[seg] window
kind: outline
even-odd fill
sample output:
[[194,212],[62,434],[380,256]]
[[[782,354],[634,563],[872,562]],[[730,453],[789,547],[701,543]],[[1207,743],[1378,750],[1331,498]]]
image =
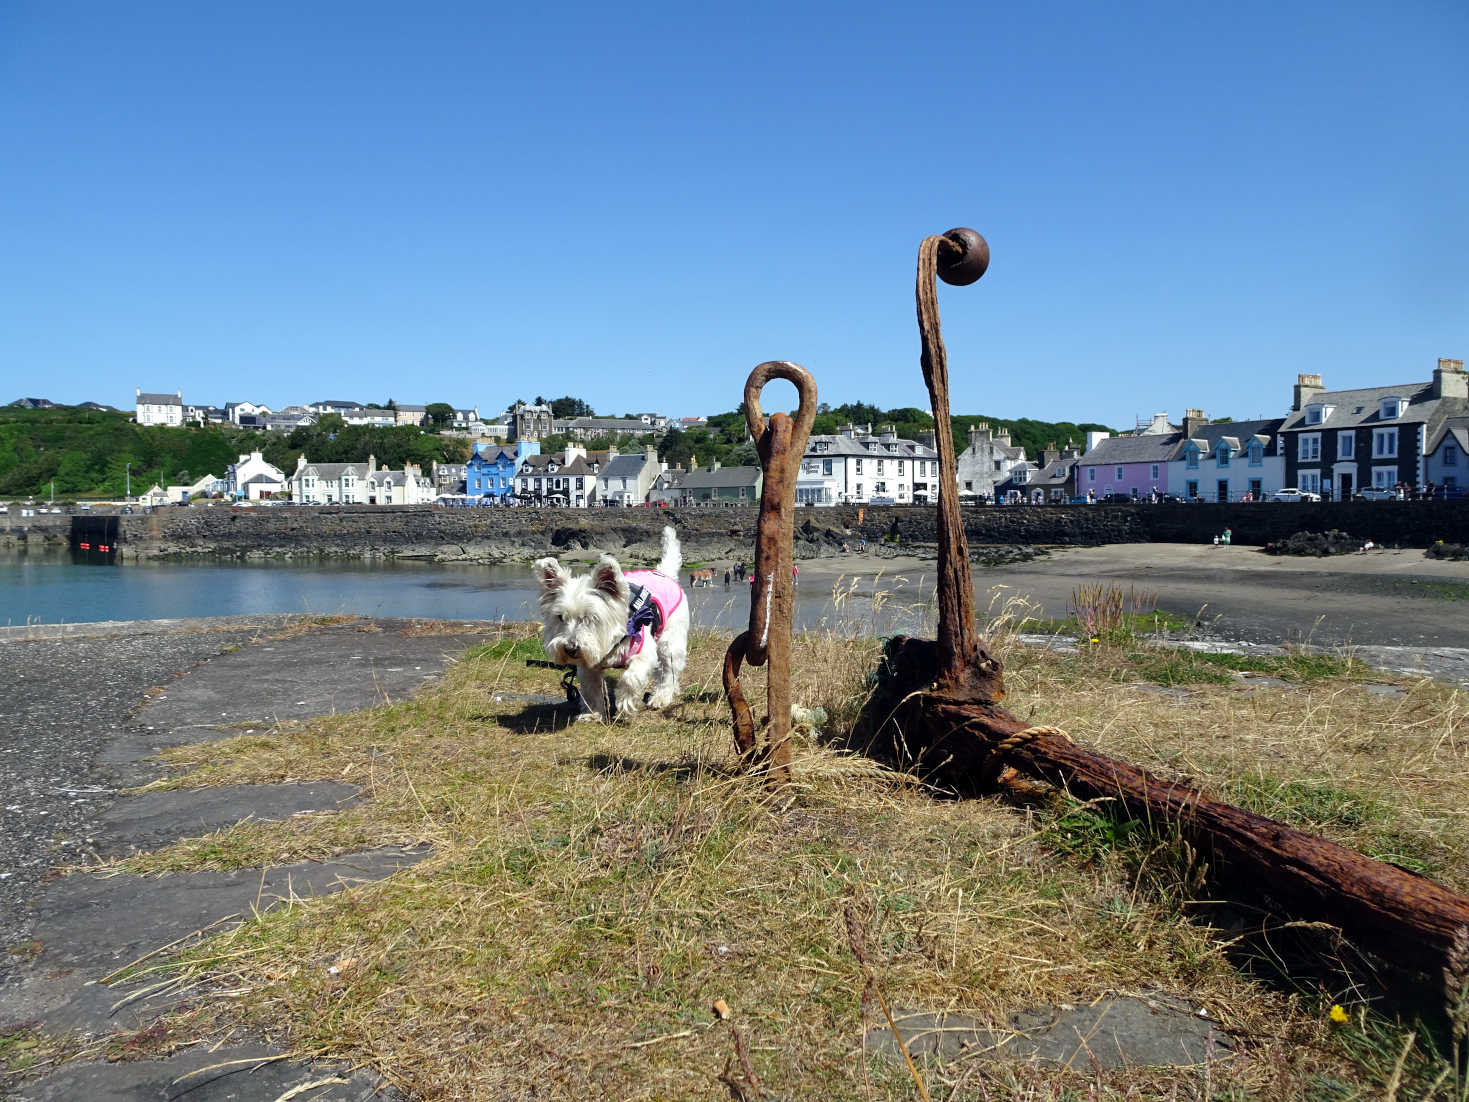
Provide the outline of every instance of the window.
[[1261,466],[1263,462],[1263,448],[1257,441],[1251,443],[1248,449],[1248,465],[1253,466]]
[[1376,429],[1373,433],[1373,454],[1375,458],[1383,458],[1396,457],[1398,453],[1398,431],[1395,427],[1387,429]]
[[1394,419],[1402,415],[1406,404],[1405,400],[1399,397],[1390,397],[1380,400],[1379,414],[1382,419]]
[[1339,459],[1353,459],[1355,455],[1355,435],[1353,431],[1343,431],[1338,434],[1337,453]]
[[878,459],[876,462],[876,473],[880,475],[884,474],[884,460]]
[[879,494],[885,493],[887,489],[885,482],[879,481],[874,484],[874,493]]
[[1262,479],[1250,479],[1248,484],[1251,500],[1258,501],[1262,499]]
[[832,475],[833,471],[833,467],[832,460],[828,459],[822,460],[822,474],[826,476]]
[[1096,468],[1091,466],[1088,470],[1088,482],[1096,482]]
[[897,466],[897,472],[901,477],[905,472],[905,461],[899,459]]
[[973,488],[973,484],[972,481],[964,481],[964,488],[966,492],[972,492]]
[[[859,475],[863,473],[863,461],[860,457],[855,460],[855,473]],[[860,488],[858,492],[860,496]]]
[[859,498],[863,497],[863,487],[862,483],[855,483],[855,496]]
[[996,472],[1002,471],[1002,460],[993,460],[993,467]]
[[1302,462],[1313,461],[1319,461],[1320,455],[1320,434],[1315,432],[1310,434],[1301,434],[1298,439],[1298,460]]
[[1187,469],[1197,469],[1199,466],[1199,452],[1196,445],[1191,442],[1185,447],[1185,465]]
[[1230,464],[1231,452],[1227,443],[1221,442],[1216,453],[1216,465],[1219,467],[1228,467]]
[[1124,468],[1121,466],[1116,466],[1114,474],[1114,481],[1121,481],[1124,477]]
[[1198,497],[1198,490],[1199,484],[1197,480],[1187,480],[1185,485],[1186,487],[1186,498],[1191,500]]
[[1155,481],[1159,478],[1160,468],[1158,464],[1152,464],[1150,467],[1150,479]]
[[1458,448],[1454,442],[1450,441],[1444,443],[1442,454],[1442,461],[1444,466],[1456,466],[1458,461]]
[[1298,482],[1298,488],[1304,492],[1319,493],[1321,484],[1319,471],[1299,471]]
[[1391,489],[1396,483],[1398,479],[1397,467],[1373,467],[1373,487]]
[[1305,424],[1310,425],[1318,425],[1322,423],[1323,417],[1323,405],[1314,403],[1307,405],[1305,412]]

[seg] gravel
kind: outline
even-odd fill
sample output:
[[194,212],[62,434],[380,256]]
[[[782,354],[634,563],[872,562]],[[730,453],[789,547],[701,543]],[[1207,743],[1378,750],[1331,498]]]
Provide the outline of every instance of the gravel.
[[[221,630],[149,632],[36,640],[0,639],[0,674],[4,685],[6,728],[0,740],[0,949],[17,950],[27,941],[33,919],[26,904],[51,868],[87,860],[98,815],[111,803],[112,793],[92,776],[93,761],[104,742],[118,734],[150,688],[164,684],[195,665],[257,636],[257,624]],[[0,983],[11,974],[13,953],[0,953]]]

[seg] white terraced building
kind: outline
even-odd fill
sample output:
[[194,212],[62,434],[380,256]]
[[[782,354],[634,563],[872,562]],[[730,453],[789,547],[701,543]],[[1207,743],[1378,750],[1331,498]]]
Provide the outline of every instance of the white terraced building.
[[184,413],[180,390],[172,394],[146,393],[135,387],[136,399],[135,421],[139,425],[157,425],[178,426],[183,425]]
[[810,436],[797,480],[796,503],[829,506],[844,504],[926,504],[937,500],[938,460],[931,433],[917,441],[898,437],[892,426],[885,426],[875,435],[869,426],[846,425],[836,434]]

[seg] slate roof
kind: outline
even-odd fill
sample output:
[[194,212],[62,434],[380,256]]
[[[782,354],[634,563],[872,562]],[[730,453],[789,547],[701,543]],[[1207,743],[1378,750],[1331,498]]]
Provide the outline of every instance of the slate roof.
[[747,487],[752,487],[760,480],[761,472],[760,467],[750,466],[737,466],[735,467],[722,467],[716,470],[696,470],[688,472],[683,479],[682,486],[686,489],[709,489]]
[[1089,466],[1097,466],[1136,463],[1167,463],[1181,442],[1180,433],[1165,434],[1129,435],[1110,437],[1100,440],[1080,458],[1079,463]]
[[[1318,393],[1308,404],[1320,403],[1330,411],[1319,424],[1305,424],[1306,410],[1292,411],[1286,418],[1281,431],[1329,431],[1338,429],[1415,424],[1425,424],[1425,440],[1438,439],[1448,419],[1469,415],[1469,401],[1461,398],[1435,398],[1432,383],[1414,383]],[[1389,397],[1405,398],[1408,403],[1401,417],[1384,419],[1380,415],[1380,401]]]
[[1435,435],[1431,438],[1427,449],[1428,455],[1436,452],[1446,436],[1452,435],[1459,444],[1462,451],[1469,455],[1469,415],[1447,416]]
[[303,473],[314,472],[316,476],[324,481],[338,481],[350,469],[358,478],[364,478],[370,473],[371,469],[365,461],[358,463],[308,463],[303,469]]
[[1230,422],[1203,425],[1189,438],[1203,444],[1205,451],[1212,452],[1221,440],[1228,440],[1234,452],[1239,453],[1257,436],[1263,438],[1265,456],[1277,455],[1277,435],[1285,420],[1280,418],[1241,422]]
[[635,478],[639,476],[646,461],[646,455],[638,454],[620,455],[612,459],[599,473],[599,478],[604,480],[611,478]]
[[179,395],[175,393],[161,394],[156,393],[140,392],[137,397],[137,404],[162,405],[182,405]]
[[937,458],[937,451],[925,445],[905,439],[884,440],[877,436],[865,436],[853,437],[842,434],[817,434],[809,438],[804,455],[808,458],[817,457],[847,456],[885,458]]

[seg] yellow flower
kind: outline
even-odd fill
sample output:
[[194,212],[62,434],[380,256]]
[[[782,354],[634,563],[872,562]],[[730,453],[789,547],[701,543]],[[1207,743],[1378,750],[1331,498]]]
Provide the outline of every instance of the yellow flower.
[[1348,1013],[1341,1005],[1335,1004],[1330,1008],[1329,1015],[1330,1019],[1334,1022],[1340,1024],[1348,1022],[1351,1019]]
[[1091,643],[1095,644],[1099,642],[1098,637],[1092,637],[1090,640]]

